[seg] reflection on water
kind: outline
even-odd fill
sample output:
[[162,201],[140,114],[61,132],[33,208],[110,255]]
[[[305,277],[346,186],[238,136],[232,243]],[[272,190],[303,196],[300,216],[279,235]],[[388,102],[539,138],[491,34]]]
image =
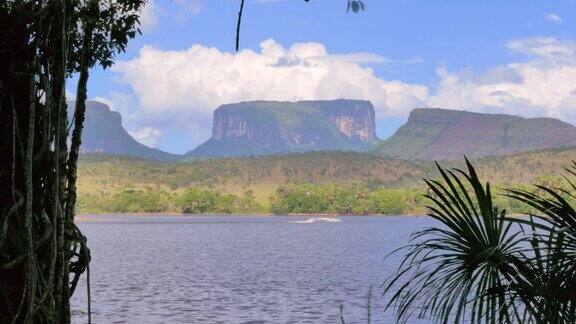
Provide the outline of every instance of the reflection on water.
[[[385,276],[395,269],[398,258],[383,259],[387,253],[406,242],[410,233],[432,223],[432,219],[420,217],[339,217],[342,222],[321,222],[297,223],[303,217],[269,216],[245,216],[93,215],[82,218],[78,224],[88,238],[92,252],[91,275],[93,321],[98,323],[339,323],[338,305],[343,304],[347,323],[365,322],[366,295],[371,284],[374,288],[373,323],[392,323],[391,314],[382,312],[383,302],[378,288]],[[85,285],[81,284],[73,300],[72,310],[85,311]],[[72,319],[77,323],[87,322],[81,313]]]

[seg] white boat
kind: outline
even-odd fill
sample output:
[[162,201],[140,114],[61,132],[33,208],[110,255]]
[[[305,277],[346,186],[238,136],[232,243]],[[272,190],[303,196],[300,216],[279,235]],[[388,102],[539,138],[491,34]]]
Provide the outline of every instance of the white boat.
[[313,217],[303,221],[294,221],[294,223],[339,223],[342,221],[341,220],[335,217]]

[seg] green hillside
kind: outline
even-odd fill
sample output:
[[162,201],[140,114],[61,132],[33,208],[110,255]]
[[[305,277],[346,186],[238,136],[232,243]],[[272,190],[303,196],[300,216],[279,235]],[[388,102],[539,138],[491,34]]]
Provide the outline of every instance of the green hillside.
[[548,118],[536,118],[528,119],[514,116],[499,114],[486,114],[452,110],[427,108],[413,110],[406,124],[399,128],[395,134],[378,145],[374,152],[381,155],[409,159],[432,160],[459,159],[464,155],[471,157],[478,157],[508,155],[530,150],[576,146],[576,127],[556,119]]
[[[374,155],[350,152],[313,152],[313,153],[237,158],[227,158],[196,160],[184,163],[170,162],[160,162],[124,157],[89,154],[82,157],[79,167],[79,178],[80,212],[118,212],[135,211],[180,212],[192,205],[183,203],[195,197],[193,206],[208,204],[213,209],[200,209],[205,211],[236,212],[274,212],[283,211],[302,212],[306,210],[329,212],[351,212],[396,211],[400,208],[402,213],[423,213],[424,207],[419,195],[425,191],[421,178],[438,178],[434,163],[392,159]],[[510,186],[527,188],[532,183],[562,184],[561,171],[576,158],[576,148],[526,152],[510,156],[477,159],[473,160],[482,178],[492,182],[496,189]],[[446,167],[463,167],[463,161],[441,162]],[[387,201],[384,197],[390,198],[388,205],[378,205],[377,201]],[[511,203],[500,196],[504,204]],[[344,207],[341,201],[347,201]]]
[[374,155],[351,152],[309,152],[311,153],[235,158],[202,159],[186,162],[160,162],[128,157],[88,154],[82,156],[79,167],[79,188],[80,192],[115,191],[120,190],[128,186],[140,187],[157,185],[176,190],[194,186],[224,190],[235,193],[240,193],[242,188],[254,189],[257,196],[262,196],[262,188],[267,195],[270,188],[286,182],[327,183],[352,184],[359,183],[377,183],[392,187],[410,186],[418,182],[426,168],[422,163],[397,160]]

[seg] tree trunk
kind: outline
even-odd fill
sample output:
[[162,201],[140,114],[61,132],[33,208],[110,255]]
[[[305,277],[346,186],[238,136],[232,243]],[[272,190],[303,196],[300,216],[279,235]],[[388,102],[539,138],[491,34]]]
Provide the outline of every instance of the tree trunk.
[[[0,250],[0,322],[31,323],[70,323],[70,268],[74,267],[74,275],[77,279],[85,268],[89,258],[83,257],[80,261],[71,249],[81,245],[84,255],[89,255],[84,243],[85,239],[73,223],[75,195],[75,171],[69,176],[68,171],[76,164],[78,148],[73,162],[68,161],[67,146],[68,128],[65,95],[65,82],[69,68],[68,57],[72,49],[69,39],[72,29],[78,28],[72,19],[73,3],[69,0],[40,2],[32,1],[15,2],[0,7],[0,95],[0,154]],[[76,112],[78,118],[75,132],[77,138],[81,136],[83,109]],[[68,182],[73,175],[74,183],[71,187]]]
[[[70,323],[70,299],[81,275],[87,268],[90,257],[85,238],[74,223],[74,210],[76,202],[76,190],[77,164],[83,126],[89,69],[97,63],[105,67],[110,65],[115,52],[125,50],[128,40],[137,34],[138,14],[145,0],[112,1],[102,2],[98,0],[56,0],[28,1],[0,1],[0,153],[0,258],[0,322],[29,323]],[[70,138],[68,132],[68,114],[65,91],[65,82],[74,72],[80,75],[74,112],[74,128]],[[72,143],[68,151],[68,139]]]

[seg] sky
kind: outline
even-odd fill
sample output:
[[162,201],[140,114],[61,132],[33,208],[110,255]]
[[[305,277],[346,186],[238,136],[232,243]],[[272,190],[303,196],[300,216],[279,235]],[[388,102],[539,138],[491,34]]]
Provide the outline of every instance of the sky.
[[[240,0],[149,0],[141,15],[142,34],[130,43],[126,52],[117,55],[115,66],[106,70],[96,68],[91,72],[88,97],[108,103],[112,110],[122,113],[124,126],[140,143],[174,153],[185,153],[210,138],[213,112],[221,104],[252,100],[353,99],[370,100],[376,108],[377,134],[382,138],[388,137],[406,121],[412,108],[435,107],[482,112],[511,114],[528,117],[554,117],[576,124],[576,0],[364,0],[366,11],[356,14],[346,12],[346,0],[246,0],[241,32],[240,51],[235,51],[235,27]],[[68,85],[69,95],[75,94],[73,79]]]

